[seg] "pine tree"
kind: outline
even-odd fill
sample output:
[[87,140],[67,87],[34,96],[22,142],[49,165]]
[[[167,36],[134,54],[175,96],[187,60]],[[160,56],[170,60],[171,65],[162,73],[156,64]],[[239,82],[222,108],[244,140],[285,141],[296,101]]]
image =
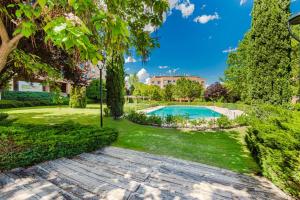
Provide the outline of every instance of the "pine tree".
[[290,102],[292,93],[290,83],[291,85],[291,39],[287,28],[287,24],[290,13],[290,0],[255,0],[252,16],[253,18],[250,34],[249,58],[249,89],[249,99],[256,102],[265,102],[275,104],[282,104],[288,102]]
[[125,101],[124,97],[125,89],[125,83],[124,62],[124,58],[123,54],[114,54],[112,58],[109,62],[107,68],[106,82],[107,98],[107,105],[110,110],[111,115],[116,119],[122,116],[124,112],[123,108]]

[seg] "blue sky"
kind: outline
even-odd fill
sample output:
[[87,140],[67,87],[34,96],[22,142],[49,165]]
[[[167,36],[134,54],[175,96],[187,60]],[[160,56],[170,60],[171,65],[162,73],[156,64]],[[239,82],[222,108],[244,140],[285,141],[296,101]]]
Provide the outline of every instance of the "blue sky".
[[[165,23],[159,29],[152,33],[154,37],[159,37],[160,48],[154,49],[148,62],[144,64],[138,61],[141,60],[133,55],[127,59],[125,66],[127,74],[139,73],[140,79],[145,80],[148,76],[159,75],[186,75],[196,75],[207,79],[208,84],[218,81],[226,68],[226,61],[228,52],[236,48],[239,42],[250,27],[251,23],[251,18],[250,14],[253,6],[253,0],[169,0],[173,8],[167,16]],[[293,0],[291,12],[300,12],[300,0]]]

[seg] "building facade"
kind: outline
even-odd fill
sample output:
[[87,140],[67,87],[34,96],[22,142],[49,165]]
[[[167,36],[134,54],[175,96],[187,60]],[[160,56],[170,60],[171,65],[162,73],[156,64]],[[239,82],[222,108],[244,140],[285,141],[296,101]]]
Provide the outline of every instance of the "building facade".
[[176,81],[182,78],[185,78],[189,80],[199,82],[204,88],[206,84],[206,80],[200,77],[196,76],[155,76],[150,79],[150,85],[154,85],[158,86],[163,89],[166,85],[171,84],[176,84]]

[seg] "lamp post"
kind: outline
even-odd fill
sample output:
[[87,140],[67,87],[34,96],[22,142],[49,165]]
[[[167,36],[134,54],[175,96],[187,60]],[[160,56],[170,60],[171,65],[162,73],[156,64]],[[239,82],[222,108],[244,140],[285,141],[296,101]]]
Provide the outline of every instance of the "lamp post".
[[291,27],[295,25],[300,25],[300,13],[298,13],[290,17],[288,24],[288,28],[290,33],[293,38],[299,42],[300,42],[300,36],[297,36],[294,32],[293,34],[292,29]]
[[103,65],[102,63],[98,63],[97,66],[100,72],[100,126],[102,129],[103,125],[103,86],[102,88],[103,84],[102,79],[103,69]]

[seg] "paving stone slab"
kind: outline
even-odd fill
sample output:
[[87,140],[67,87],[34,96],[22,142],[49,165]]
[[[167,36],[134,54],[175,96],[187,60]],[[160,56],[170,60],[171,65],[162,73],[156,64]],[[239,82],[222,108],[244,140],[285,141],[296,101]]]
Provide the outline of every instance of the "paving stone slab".
[[18,169],[3,173],[0,173],[0,200],[35,200],[39,199],[52,200],[78,199],[97,200],[139,200],[143,199],[152,200],[248,200],[256,199],[261,200],[278,200],[291,199],[266,179],[259,177],[249,176],[233,172],[228,170],[193,162],[162,156],[114,147],[109,147],[90,153],[84,153],[71,159],[63,158],[38,164],[27,169]]

